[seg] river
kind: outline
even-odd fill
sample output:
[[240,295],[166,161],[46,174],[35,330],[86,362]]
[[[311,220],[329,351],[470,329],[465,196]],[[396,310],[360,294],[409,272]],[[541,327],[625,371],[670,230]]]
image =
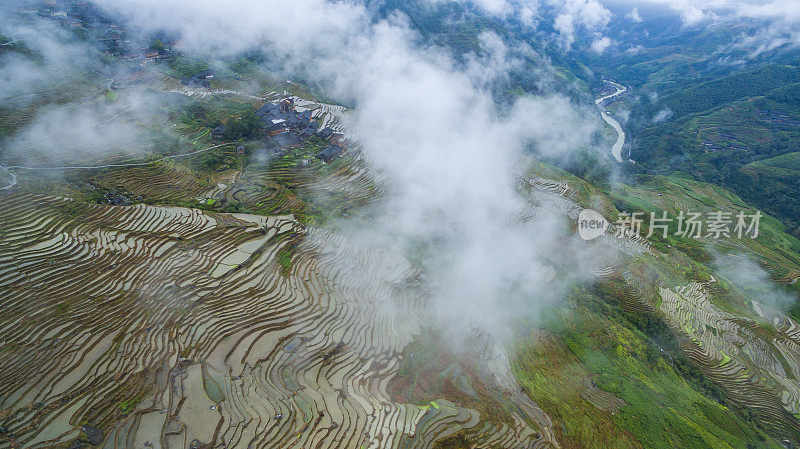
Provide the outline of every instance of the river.
[[[617,139],[613,146],[611,151],[614,158],[619,162],[623,162],[621,152],[625,142],[626,135],[619,122],[604,110],[601,112],[601,116],[605,122],[614,128],[618,135]],[[605,81],[615,87],[617,90],[613,93],[597,99],[594,101],[597,105],[602,107],[604,102],[609,99],[613,98],[623,93],[627,90],[624,86],[618,84],[611,81]]]

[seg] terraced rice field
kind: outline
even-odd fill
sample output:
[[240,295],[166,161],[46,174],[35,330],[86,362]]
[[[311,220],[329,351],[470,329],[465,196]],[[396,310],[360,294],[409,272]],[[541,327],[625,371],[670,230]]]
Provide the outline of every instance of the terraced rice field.
[[16,130],[33,121],[42,108],[74,101],[83,101],[94,98],[105,92],[105,85],[97,82],[96,78],[97,74],[90,73],[81,77],[65,74],[51,74],[46,85],[30,86],[30,92],[18,96],[5,99],[3,107],[0,107],[0,129],[9,130]]
[[711,377],[716,381],[736,400],[746,404],[758,414],[760,421],[766,426],[785,432],[789,429],[796,431],[800,429],[800,384],[797,380],[800,368],[800,328],[795,321],[778,310],[753,302],[753,308],[760,318],[775,327],[774,335],[764,331],[763,323],[726,312],[711,303],[710,294],[706,285],[694,282],[684,286],[661,289],[661,308],[677,331],[685,333],[693,343],[687,349],[687,356],[700,365],[705,367]]
[[[179,80],[169,77],[163,77],[159,80],[158,87],[165,92],[176,93],[189,97],[199,99],[214,97],[231,97],[254,105],[258,107],[268,102],[276,102],[285,98],[291,98],[294,102],[295,108],[299,113],[310,109],[312,119],[316,120],[319,128],[329,127],[342,134],[346,131],[342,122],[343,117],[347,110],[344,106],[323,103],[299,96],[294,93],[295,88],[290,91],[283,90],[273,84],[274,89],[259,93],[244,92],[240,90],[211,87],[207,88],[199,87],[188,87],[181,84]],[[293,86],[281,86],[290,88]]]
[[0,286],[4,298],[0,320],[0,417],[6,425],[0,435],[0,447],[48,447],[102,436],[104,447],[166,447],[427,448],[444,439],[466,436],[480,447],[557,447],[547,416],[515,389],[509,367],[489,352],[487,366],[493,366],[518,405],[511,424],[492,425],[476,411],[442,399],[423,406],[397,402],[386,390],[398,368],[401,354],[422,320],[417,314],[426,299],[407,285],[417,274],[403,258],[377,249],[354,248],[329,232],[303,227],[290,217],[206,213],[192,209],[152,206],[115,207],[75,203],[67,199],[37,195],[3,194],[0,218]]
[[[4,162],[8,165],[43,166],[78,165],[98,165],[108,161],[122,161],[148,154],[158,146],[159,138],[163,137],[165,117],[154,113],[145,115],[141,109],[142,98],[132,98],[124,91],[114,93],[116,99],[112,101],[101,93],[93,92],[81,93],[81,101],[76,100],[68,106],[52,105],[49,98],[31,109],[32,118],[23,120],[32,127],[12,137],[4,149]],[[87,95],[94,95],[88,98],[82,98]]]
[[208,177],[204,177],[186,168],[168,161],[165,161],[148,166],[128,168],[120,170],[109,170],[92,178],[92,182],[99,186],[120,189],[156,201],[165,201],[195,198],[202,195],[209,189],[210,181]]
[[[684,278],[682,263],[690,263],[674,255],[668,260],[647,240],[637,236],[615,237],[613,224],[604,236],[595,241],[605,247],[604,253],[620,253],[615,263],[595,270],[596,276],[605,277],[620,274],[632,295],[622,299],[626,309],[649,313],[657,310],[676,334],[686,336],[690,343],[683,349],[687,357],[728,394],[731,400],[752,410],[754,419],[775,434],[794,439],[800,432],[800,339],[800,324],[779,310],[746,298],[734,311],[720,309],[715,297],[723,295],[722,287],[713,275],[707,282],[689,281],[685,284],[675,285],[674,280]],[[583,205],[591,204],[591,198],[570,185],[576,185],[566,180],[552,180],[533,176],[520,179],[520,186],[536,204],[549,204],[575,221]],[[794,267],[794,263],[766,247],[767,242],[749,240],[744,243],[758,254],[762,254],[780,266]],[[685,205],[691,208],[699,207],[691,198]],[[728,205],[720,198],[715,200],[720,205]],[[662,204],[667,209],[675,206]]]
[[[421,373],[407,372],[409,349],[429,319],[425,314],[426,295],[418,287],[419,273],[401,256],[376,248],[358,248],[329,232],[303,225],[290,215],[223,214],[178,207],[138,205],[126,207],[105,206],[9,189],[0,193],[0,379],[0,447],[79,447],[85,439],[108,447],[187,448],[215,447],[370,448],[432,448],[464,440],[480,448],[560,447],[554,423],[519,387],[502,345],[486,336],[471,356],[491,372],[493,394],[504,399],[501,420],[480,400],[483,389],[460,368],[436,367],[456,382],[459,393],[415,402],[396,388]],[[605,235],[591,242],[610,257],[592,270],[599,279],[619,279],[630,291],[622,303],[626,309],[661,314],[676,333],[690,338],[683,352],[736,402],[754,411],[754,420],[776,434],[790,436],[800,432],[800,326],[784,313],[753,301],[749,315],[725,310],[715,304],[716,283],[682,279],[679,266],[661,267],[663,255],[647,238],[616,234],[613,224]],[[219,199],[293,209],[291,191],[331,195],[339,203],[362,207],[381,193],[363,161],[357,158],[322,175],[293,166],[272,165],[197,177],[199,173],[172,161],[99,173],[91,181],[163,201]],[[530,203],[519,220],[535,218],[542,208],[558,212],[574,222],[582,208],[599,203],[613,209],[589,187],[569,177],[528,175],[518,179],[517,186]],[[569,401],[584,402],[593,410],[612,415],[627,409],[627,401],[598,387],[583,369]],[[158,196],[159,192],[181,192],[182,197]],[[544,338],[551,347],[566,350],[553,339]]]

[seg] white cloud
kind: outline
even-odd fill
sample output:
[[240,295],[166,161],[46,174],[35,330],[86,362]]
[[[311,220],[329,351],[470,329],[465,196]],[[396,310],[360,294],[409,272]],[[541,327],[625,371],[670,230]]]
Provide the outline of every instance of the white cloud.
[[638,9],[639,8],[634,7],[625,17],[637,23],[641,23],[643,20]]
[[770,278],[769,273],[760,266],[748,254],[727,254],[711,251],[714,257],[713,266],[716,273],[731,283],[749,300],[758,302],[762,305],[765,305],[786,311],[796,302],[797,298],[787,291],[782,289]]
[[[736,36],[725,48],[743,50],[747,52],[747,58],[751,59],[772,51],[791,46],[795,47],[800,46],[800,2],[780,0],[638,0],[643,3],[662,5],[678,13],[685,25],[692,26],[707,22],[723,26],[727,23],[739,25],[748,20],[761,21],[753,24],[753,31]],[[642,18],[637,8],[633,8],[625,17],[637,22]]]
[[611,40],[607,37],[602,37],[594,40],[591,45],[591,51],[598,54],[602,54],[607,48],[611,46]]
[[2,33],[24,45],[36,55],[36,59],[12,51],[0,56],[0,100],[17,102],[24,101],[25,97],[42,90],[46,86],[51,85],[54,79],[65,79],[80,72],[88,67],[96,57],[91,49],[73,39],[62,29],[49,22],[38,20],[32,24],[17,22],[11,13],[4,12],[0,6],[0,23],[2,23]]
[[636,45],[628,48],[624,51],[630,55],[635,55],[641,53],[644,49],[644,47],[640,45]]
[[[391,194],[370,226],[352,234],[355,239],[373,239],[389,246],[421,241],[434,243],[440,247],[431,257],[435,307],[448,317],[458,310],[463,324],[498,326],[506,318],[535,307],[539,299],[553,295],[559,287],[545,284],[547,255],[552,255],[561,228],[557,220],[534,220],[521,226],[511,225],[526,205],[513,186],[521,168],[522,150],[530,144],[548,156],[559,157],[589,146],[597,127],[596,112],[580,110],[563,97],[522,97],[501,116],[487,86],[515,64],[501,38],[489,32],[479,35],[483,56],[473,56],[465,69],[459,68],[446,51],[435,47],[420,47],[418,37],[400,15],[373,23],[364,8],[345,2],[330,3],[319,0],[274,1],[230,0],[223,9],[212,0],[150,0],[134,1],[100,0],[109,7],[127,13],[137,24],[181,32],[183,47],[199,51],[234,52],[259,45],[295,73],[326,86],[333,96],[350,100],[356,107],[347,124],[358,136],[365,156],[377,171],[385,173]],[[608,19],[590,6],[586,12],[579,8],[574,13],[581,24],[605,23]]]
[[686,24],[695,24],[710,17],[714,5],[720,3],[718,0],[642,0],[651,3],[660,4],[668,7],[678,13]]
[[504,16],[510,14],[513,9],[511,3],[505,0],[474,0],[476,4],[482,8],[486,11],[493,14]]
[[[678,13],[686,26],[693,26],[706,22],[720,22],[752,19],[764,21],[764,25],[758,31],[751,34],[736,37],[730,46],[746,49],[752,58],[786,45],[800,46],[800,2],[779,0],[637,0],[641,4],[657,4],[668,8]],[[553,27],[558,31],[560,45],[568,50],[575,42],[577,34],[583,31],[593,34],[604,31],[612,15],[604,5],[608,0],[428,0],[437,3],[452,1],[477,5],[490,14],[502,18],[515,18],[526,25],[533,26],[543,19],[541,15],[540,6],[542,4],[554,9]],[[624,17],[637,24],[644,21],[638,6],[634,6]]]
[[513,17],[520,20],[523,24],[530,25],[534,24],[537,17],[540,0],[425,0],[430,4],[439,4],[451,2],[458,3],[464,5],[476,6],[490,15],[504,19]]
[[773,0],[760,4],[756,4],[745,2],[738,7],[739,13],[744,16],[757,18],[778,19],[783,22],[792,23],[796,23],[800,22],[800,2],[792,1],[777,1]]
[[667,120],[672,117],[673,113],[673,111],[672,110],[668,108],[664,108],[657,113],[652,120],[654,124],[655,123],[661,123]]
[[557,16],[554,23],[554,27],[560,34],[561,42],[564,47],[570,49],[575,39],[575,25],[574,16],[567,14],[562,14]]
[[612,16],[611,12],[607,9],[597,0],[547,0],[552,6],[556,7],[559,12],[554,22],[554,26],[560,35],[560,41],[565,48],[569,49],[575,41],[575,34],[578,28],[591,32],[603,30],[608,24]]
[[681,14],[686,23],[691,24],[707,19],[753,18],[775,20],[783,24],[800,24],[800,2],[779,0],[642,0],[651,3],[664,5]]

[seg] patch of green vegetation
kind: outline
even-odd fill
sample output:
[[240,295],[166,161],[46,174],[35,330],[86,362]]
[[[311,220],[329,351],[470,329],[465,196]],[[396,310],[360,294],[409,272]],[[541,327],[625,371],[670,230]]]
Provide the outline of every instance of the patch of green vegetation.
[[[639,316],[634,325],[619,307],[598,296],[601,292],[578,287],[571,293],[570,307],[549,310],[543,326],[555,336],[543,347],[540,335],[534,332],[520,342],[513,367],[515,374],[534,400],[559,421],[560,439],[577,447],[583,447],[720,448],[781,447],[777,443],[720,402],[714,396],[712,384],[705,386],[702,373],[662,352],[662,344],[668,347],[678,346],[669,329],[656,321]],[[616,414],[596,410],[578,393],[586,388],[581,379],[592,379],[600,389],[611,393],[625,402]],[[648,337],[640,328],[653,337]]]
[[322,226],[329,220],[328,215],[325,211],[305,205],[302,209],[293,211],[293,216],[297,221],[305,226]]
[[70,307],[69,303],[65,301],[64,301],[57,304],[56,307],[57,312],[62,315],[65,314],[69,311]]
[[692,83],[686,88],[666,96],[655,107],[662,108],[669,107],[673,112],[675,117],[681,117],[688,114],[705,111],[733,101],[745,98],[766,95],[775,89],[800,81],[800,68],[786,66],[774,64],[764,65],[764,66],[731,74],[711,81]]
[[457,433],[451,436],[450,436],[438,441],[433,445],[434,449],[473,449],[473,443],[466,438],[462,433]]
[[[315,158],[319,152],[329,145],[328,141],[315,137],[310,137],[300,145],[289,150],[282,156],[271,161],[270,166],[271,170],[282,169],[302,169],[303,172],[316,174],[323,176],[330,174],[332,169],[340,159],[334,159],[330,164],[323,164],[320,160]],[[297,173],[284,171],[277,174],[275,181],[293,188],[298,178]]]
[[[647,226],[651,212],[655,212],[660,219],[662,212],[667,212],[667,216],[670,220],[667,238],[663,238],[661,230],[655,228],[650,240],[661,252],[670,253],[676,250],[683,252],[700,264],[708,264],[712,259],[704,240],[688,236],[678,236],[678,213],[698,212],[703,214],[719,211],[730,213],[733,221],[730,226],[731,234],[728,238],[721,238],[726,244],[752,251],[760,258],[766,261],[770,271],[776,273],[800,272],[800,240],[786,233],[786,229],[782,222],[764,213],[760,221],[759,236],[754,240],[751,235],[744,235],[741,239],[733,232],[737,214],[743,212],[749,216],[757,212],[735,194],[715,185],[674,176],[651,176],[639,175],[635,185],[620,185],[608,193],[617,208],[628,213],[641,212],[640,218],[644,218],[643,234],[647,235],[649,230]],[[707,233],[705,227],[701,234],[704,238]]]
[[615,422],[611,411],[597,409],[582,394],[592,382],[591,375],[581,363],[557,337],[542,333],[530,335],[524,339],[517,349],[515,362],[513,366],[516,377],[521,381],[524,391],[553,418],[558,440],[563,447],[580,447],[635,448],[642,447],[633,435],[623,429]]
[[197,59],[192,58],[183,54],[175,54],[174,57],[170,58],[167,64],[171,68],[174,75],[180,78],[184,78],[210,68],[207,62]]
[[278,253],[276,260],[281,267],[281,273],[287,276],[292,267],[293,259],[293,253],[291,247],[290,249],[286,249]]
[[781,103],[800,108],[800,83],[793,83],[778,88],[770,92],[767,96],[768,99]]
[[136,407],[141,400],[138,398],[131,398],[120,402],[118,405],[119,410],[124,413],[129,413],[136,409]]
[[261,131],[262,127],[261,121],[254,111],[246,111],[228,120],[225,125],[226,129],[224,135],[225,138],[232,141],[245,138],[254,137]]
[[[653,173],[668,174],[680,171],[690,173],[694,178],[722,186],[787,223],[793,235],[800,236],[800,197],[796,193],[800,187],[796,174],[797,150],[797,142],[800,137],[800,105],[775,101],[782,96],[782,87],[768,92],[767,96],[749,96],[730,102],[720,104],[709,110],[697,111],[684,117],[676,117],[664,123],[653,124],[649,121],[639,129],[632,130],[638,139],[632,154],[637,163],[631,170],[637,173]],[[775,113],[785,118],[776,119]],[[658,107],[666,107],[660,102]]]
[[743,167],[744,170],[754,174],[759,173],[780,179],[783,178],[795,178],[800,176],[800,152],[792,152],[771,158],[755,161]]

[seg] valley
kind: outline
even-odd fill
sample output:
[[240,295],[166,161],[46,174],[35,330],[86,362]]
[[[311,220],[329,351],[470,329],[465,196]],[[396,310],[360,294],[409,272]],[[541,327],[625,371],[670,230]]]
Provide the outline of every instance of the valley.
[[[626,136],[619,122],[608,114],[606,111],[602,111],[601,114],[602,119],[614,129],[618,136],[611,150],[612,155],[619,163],[623,162],[621,153],[624,145]],[[622,94],[628,90],[625,87],[609,81],[608,84],[615,88],[615,92],[597,99],[596,98],[595,103],[603,107],[605,102],[614,98]]]
[[574,4],[504,2],[500,13],[479,2],[394,2],[299,0],[295,2],[143,2],[14,0],[0,11],[0,117],[0,449],[273,449],[791,448],[800,446],[800,246],[792,210],[798,169],[795,53],[765,53],[770,61],[733,64],[721,59],[728,34],[713,24],[698,32],[676,13],[603,1]]

